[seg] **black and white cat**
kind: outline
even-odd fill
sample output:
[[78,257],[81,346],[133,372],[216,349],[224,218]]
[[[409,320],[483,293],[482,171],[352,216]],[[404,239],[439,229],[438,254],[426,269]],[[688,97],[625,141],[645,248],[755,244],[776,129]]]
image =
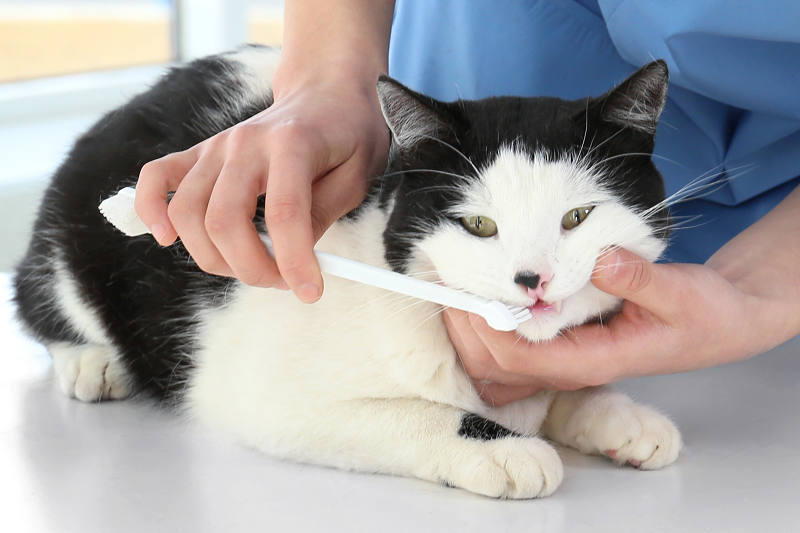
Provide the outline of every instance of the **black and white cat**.
[[[616,462],[653,470],[674,462],[682,445],[679,432],[667,418],[606,387],[567,393],[545,392],[498,409],[483,404],[460,364],[436,305],[328,276],[324,296],[314,305],[301,304],[291,293],[255,288],[201,272],[180,244],[163,249],[148,235],[129,239],[104,220],[97,208],[101,201],[135,182],[144,163],[191,146],[271,105],[270,81],[279,52],[261,47],[246,47],[236,52],[200,60],[173,70],[151,89],[105,117],[79,139],[45,194],[29,249],[15,276],[19,315],[29,331],[48,346],[63,391],[86,402],[142,395],[177,404],[190,416],[273,456],[349,469],[419,477],[493,497],[528,498],[551,494],[563,479],[563,466],[554,448],[539,435],[587,453],[610,455]],[[578,100],[506,97],[444,103],[422,96],[385,77],[377,87],[393,140],[388,172],[377,180],[362,205],[332,226],[317,248],[425,279],[438,279],[452,287],[533,310],[534,318],[520,325],[518,332],[532,340],[552,338],[564,329],[615,311],[620,303],[588,282],[597,258],[612,246],[623,246],[653,261],[662,253],[668,228],[662,179],[651,160],[657,121],[666,97],[668,73],[664,62],[650,63],[602,97]],[[263,228],[263,201],[256,223]]]

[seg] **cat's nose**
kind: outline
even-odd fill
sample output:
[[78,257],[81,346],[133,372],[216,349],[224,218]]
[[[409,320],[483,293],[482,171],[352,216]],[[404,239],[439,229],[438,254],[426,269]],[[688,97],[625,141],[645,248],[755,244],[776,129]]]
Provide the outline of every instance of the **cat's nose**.
[[536,289],[539,285],[540,280],[540,276],[537,274],[529,272],[522,272],[517,274],[513,281],[516,283],[522,285],[531,289]]
[[531,298],[542,299],[544,294],[545,289],[552,276],[548,274],[541,275],[528,271],[518,273],[515,277],[514,281],[525,288],[525,291]]

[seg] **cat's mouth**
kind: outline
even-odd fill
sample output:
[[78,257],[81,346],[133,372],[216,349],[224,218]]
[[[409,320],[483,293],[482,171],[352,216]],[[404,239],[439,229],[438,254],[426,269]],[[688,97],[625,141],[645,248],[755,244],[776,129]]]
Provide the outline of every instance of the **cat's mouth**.
[[534,304],[527,307],[530,312],[536,314],[557,314],[561,312],[563,300],[558,300],[551,302],[543,300],[537,300]]

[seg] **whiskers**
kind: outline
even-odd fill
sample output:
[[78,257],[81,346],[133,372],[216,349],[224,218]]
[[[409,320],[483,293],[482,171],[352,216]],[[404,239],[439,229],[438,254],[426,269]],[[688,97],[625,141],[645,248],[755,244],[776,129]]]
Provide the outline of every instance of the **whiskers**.
[[715,172],[721,165],[715,167],[694,179],[660,202],[637,214],[641,219],[656,227],[664,228],[665,233],[677,230],[695,228],[706,223],[691,225],[702,217],[700,215],[690,216],[665,216],[666,209],[681,203],[706,197],[722,189],[733,180],[738,178],[753,170],[755,164],[750,164]]

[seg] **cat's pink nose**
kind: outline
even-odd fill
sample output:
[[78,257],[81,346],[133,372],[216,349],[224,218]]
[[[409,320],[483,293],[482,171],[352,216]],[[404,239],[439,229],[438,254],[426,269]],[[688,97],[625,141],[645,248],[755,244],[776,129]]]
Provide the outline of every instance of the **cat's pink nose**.
[[515,283],[521,285],[529,297],[538,299],[542,299],[548,282],[552,279],[552,275],[549,273],[536,274],[528,271],[517,273],[514,279]]

